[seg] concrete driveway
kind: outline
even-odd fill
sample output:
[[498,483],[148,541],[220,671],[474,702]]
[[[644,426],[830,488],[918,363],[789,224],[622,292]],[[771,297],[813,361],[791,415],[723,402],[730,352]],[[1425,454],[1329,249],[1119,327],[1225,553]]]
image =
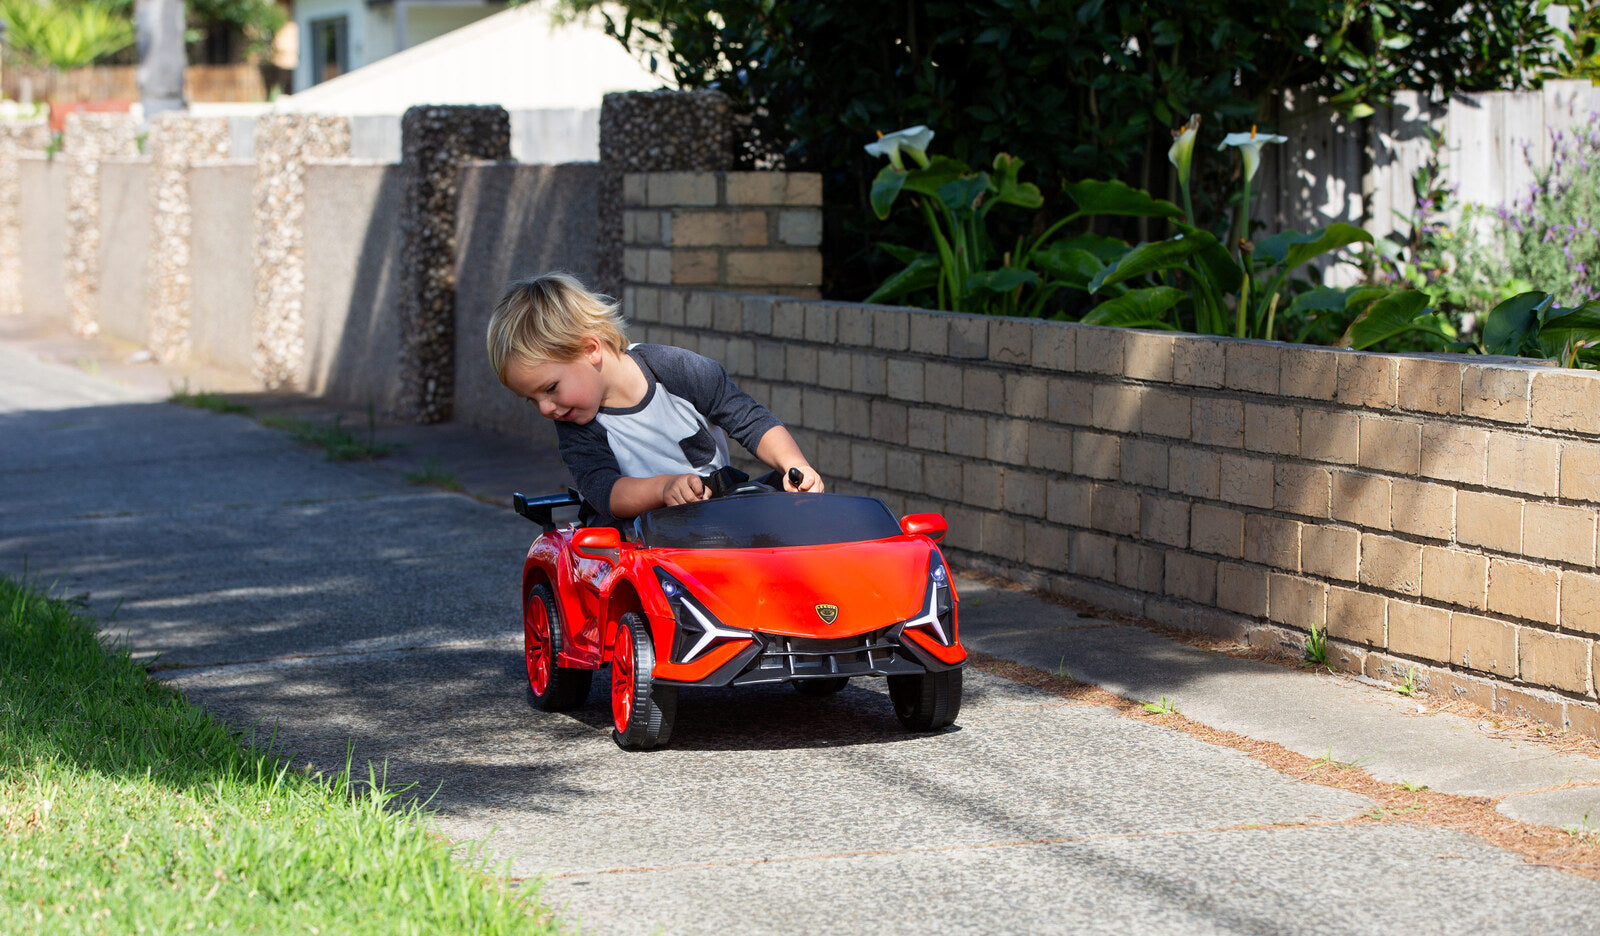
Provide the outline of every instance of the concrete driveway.
[[[519,879],[547,878],[542,894],[587,933],[882,933],[1580,933],[1600,930],[1600,883],[1527,862],[1465,834],[1423,827],[1347,823],[1375,805],[1361,796],[1299,782],[1238,752],[970,669],[959,726],[928,737],[902,733],[879,686],[860,682],[834,698],[811,701],[788,689],[685,692],[671,748],[646,754],[621,752],[609,738],[609,706],[598,685],[585,708],[562,716],[529,706],[522,669],[515,580],[533,527],[503,508],[414,486],[383,466],[333,463],[246,418],[189,410],[0,347],[0,570],[93,596],[92,605],[137,652],[158,654],[166,678],[237,727],[257,726],[318,767],[342,766],[348,748],[430,799],[447,836],[486,840]],[[963,626],[975,637],[1015,625],[1004,601],[966,609]],[[527,454],[524,490],[554,489],[564,480],[548,454]]]

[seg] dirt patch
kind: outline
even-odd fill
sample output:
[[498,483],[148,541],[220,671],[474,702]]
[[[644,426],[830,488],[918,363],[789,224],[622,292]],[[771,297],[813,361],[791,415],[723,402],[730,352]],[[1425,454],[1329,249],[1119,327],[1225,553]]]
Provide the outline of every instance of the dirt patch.
[[1356,765],[1301,755],[1280,745],[1205,726],[1176,712],[1159,714],[1148,711],[1143,703],[1124,699],[1106,690],[1056,674],[983,653],[969,652],[970,663],[979,669],[1080,703],[1106,706],[1127,717],[1182,731],[1205,742],[1237,750],[1296,780],[1343,790],[1370,798],[1378,804],[1374,809],[1340,825],[1386,824],[1427,826],[1464,832],[1523,857],[1526,861],[1600,881],[1600,834],[1577,834],[1513,820],[1497,811],[1498,798],[1455,795],[1381,782]]

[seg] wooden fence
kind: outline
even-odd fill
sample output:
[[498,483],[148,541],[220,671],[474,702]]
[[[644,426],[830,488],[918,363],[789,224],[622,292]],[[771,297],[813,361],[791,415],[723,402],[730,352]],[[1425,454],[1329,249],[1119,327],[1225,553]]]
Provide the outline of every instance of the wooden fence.
[[[140,99],[135,66],[98,66],[59,72],[9,65],[0,74],[0,91],[9,100],[64,101],[116,100],[135,101]],[[185,71],[185,89],[189,100],[197,102],[256,102],[266,100],[267,88],[260,64],[190,65]]]

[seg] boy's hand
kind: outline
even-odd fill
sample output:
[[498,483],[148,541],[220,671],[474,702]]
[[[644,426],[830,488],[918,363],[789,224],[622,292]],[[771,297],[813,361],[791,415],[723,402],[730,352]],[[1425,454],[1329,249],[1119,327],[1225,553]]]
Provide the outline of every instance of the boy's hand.
[[672,506],[704,500],[711,495],[699,474],[687,473],[669,477],[663,488],[662,496],[665,506]]
[[[820,476],[815,469],[808,465],[792,467],[783,473],[783,482],[784,490],[791,493],[800,492],[825,493],[825,486]],[[797,484],[795,480],[796,472],[800,476]]]

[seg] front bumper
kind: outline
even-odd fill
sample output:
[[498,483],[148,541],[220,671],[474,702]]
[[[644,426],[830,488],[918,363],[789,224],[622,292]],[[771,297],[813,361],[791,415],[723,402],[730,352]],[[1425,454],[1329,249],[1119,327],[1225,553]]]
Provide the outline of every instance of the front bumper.
[[911,675],[948,670],[964,665],[965,660],[952,664],[941,662],[903,634],[901,624],[888,628],[844,638],[813,638],[757,633],[754,641],[704,679],[691,682],[655,679],[661,685],[713,687],[757,685],[816,679],[862,676]]

